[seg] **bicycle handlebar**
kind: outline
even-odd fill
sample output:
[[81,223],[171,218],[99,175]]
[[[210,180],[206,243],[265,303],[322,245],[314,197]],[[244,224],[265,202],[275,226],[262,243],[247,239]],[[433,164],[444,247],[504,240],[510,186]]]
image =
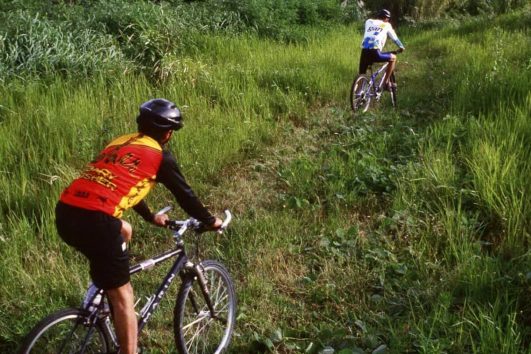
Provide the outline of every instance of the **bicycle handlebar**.
[[155,215],[161,215],[166,213],[172,209],[172,206],[167,206],[163,208],[162,209],[155,213]]
[[386,52],[389,53],[397,55],[400,54],[404,51],[401,47],[400,49],[392,51]]
[[[187,229],[190,228],[198,232],[209,231],[203,223],[192,217],[185,220],[170,220],[166,221],[166,226],[170,229],[174,231],[178,234],[182,236]],[[232,213],[228,210],[224,210],[225,218],[220,228],[212,231],[217,231],[220,235],[226,229],[232,220]],[[167,206],[156,213],[156,215],[161,215],[167,212],[173,208],[171,206]]]
[[218,231],[217,229],[218,233],[222,233],[225,230],[232,220],[232,215],[230,211],[229,210],[225,210],[225,219],[222,224],[219,230]]

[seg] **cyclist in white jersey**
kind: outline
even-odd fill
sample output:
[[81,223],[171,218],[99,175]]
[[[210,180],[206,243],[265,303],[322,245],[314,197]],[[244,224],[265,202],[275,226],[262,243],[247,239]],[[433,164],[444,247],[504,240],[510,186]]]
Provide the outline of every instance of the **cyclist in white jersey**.
[[384,85],[388,90],[389,86],[389,80],[396,64],[396,55],[392,53],[382,52],[388,36],[398,46],[400,52],[406,49],[399,39],[390,23],[391,14],[387,9],[382,9],[377,14],[375,19],[368,19],[365,23],[365,28],[364,37],[362,43],[362,50],[360,59],[359,72],[360,75],[366,73],[368,66],[375,62],[389,62],[386,72]]

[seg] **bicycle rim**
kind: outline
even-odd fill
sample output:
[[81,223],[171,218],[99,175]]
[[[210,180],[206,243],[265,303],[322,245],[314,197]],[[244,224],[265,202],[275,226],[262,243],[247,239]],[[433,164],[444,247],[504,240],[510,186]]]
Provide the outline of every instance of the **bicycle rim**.
[[197,282],[191,277],[186,279],[180,290],[175,309],[175,334],[177,348],[181,354],[214,353],[222,353],[228,348],[231,338],[235,323],[236,297],[233,284],[229,274],[223,265],[215,261],[204,261],[202,264],[212,303],[217,316],[213,319]]
[[42,320],[28,335],[25,340],[20,353],[25,354],[30,353],[39,354],[43,353],[66,354],[78,354],[107,353],[109,348],[107,337],[105,332],[99,324],[89,324],[85,312],[78,309],[66,309],[51,315]]
[[351,107],[355,112],[358,111],[366,112],[369,107],[371,99],[370,87],[369,80],[364,76],[359,76],[353,83],[352,85],[350,99],[351,97]]

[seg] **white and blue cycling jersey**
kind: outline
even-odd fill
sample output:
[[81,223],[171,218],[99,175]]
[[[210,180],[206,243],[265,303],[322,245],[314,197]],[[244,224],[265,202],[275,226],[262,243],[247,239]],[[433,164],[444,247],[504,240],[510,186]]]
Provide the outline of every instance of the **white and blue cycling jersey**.
[[381,51],[384,47],[388,36],[396,45],[400,48],[405,48],[401,42],[395,32],[390,23],[377,19],[368,19],[365,23],[365,28],[364,37],[362,43],[362,49],[377,49]]

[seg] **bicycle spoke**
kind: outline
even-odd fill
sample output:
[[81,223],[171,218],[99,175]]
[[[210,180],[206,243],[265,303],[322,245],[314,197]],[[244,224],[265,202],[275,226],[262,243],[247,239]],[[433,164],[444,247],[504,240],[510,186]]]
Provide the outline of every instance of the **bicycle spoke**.
[[[205,261],[203,273],[207,281],[208,295],[201,292],[197,280],[190,284],[179,297],[179,301],[183,301],[178,306],[180,316],[178,324],[179,335],[176,339],[177,345],[184,354],[207,354],[218,353],[222,350],[227,348],[231,337],[234,324],[235,295],[227,273],[223,266],[214,261]],[[194,299],[198,312],[194,311],[192,299]],[[212,307],[208,307],[209,302]],[[203,297],[207,295],[208,299]],[[192,297],[191,294],[197,295]]]
[[194,326],[195,324],[199,323],[204,320],[202,319],[209,317],[206,315],[204,315],[191,322],[185,326],[182,327],[183,330],[186,330]]
[[[218,278],[217,285],[215,290],[215,294],[211,297],[215,299],[216,300],[212,302],[216,304],[227,298],[227,294],[222,282],[222,279]],[[221,296],[225,296],[225,297],[220,299],[220,293],[221,291]]]
[[49,316],[41,321],[28,336],[23,346],[22,353],[53,353],[58,354],[105,353],[108,349],[108,343],[106,335],[99,323],[89,322],[85,316],[84,312],[78,309],[65,309]]
[[372,94],[373,87],[366,76],[359,76],[352,85],[351,92],[351,108],[355,111],[359,110],[364,112],[368,109],[373,93]]
[[[190,349],[193,343],[197,343],[196,339],[201,338],[201,336],[203,333],[208,327],[208,320],[203,326],[198,328],[198,329],[192,337],[188,342],[190,345],[188,348]],[[202,341],[204,346],[206,345],[206,341]]]

